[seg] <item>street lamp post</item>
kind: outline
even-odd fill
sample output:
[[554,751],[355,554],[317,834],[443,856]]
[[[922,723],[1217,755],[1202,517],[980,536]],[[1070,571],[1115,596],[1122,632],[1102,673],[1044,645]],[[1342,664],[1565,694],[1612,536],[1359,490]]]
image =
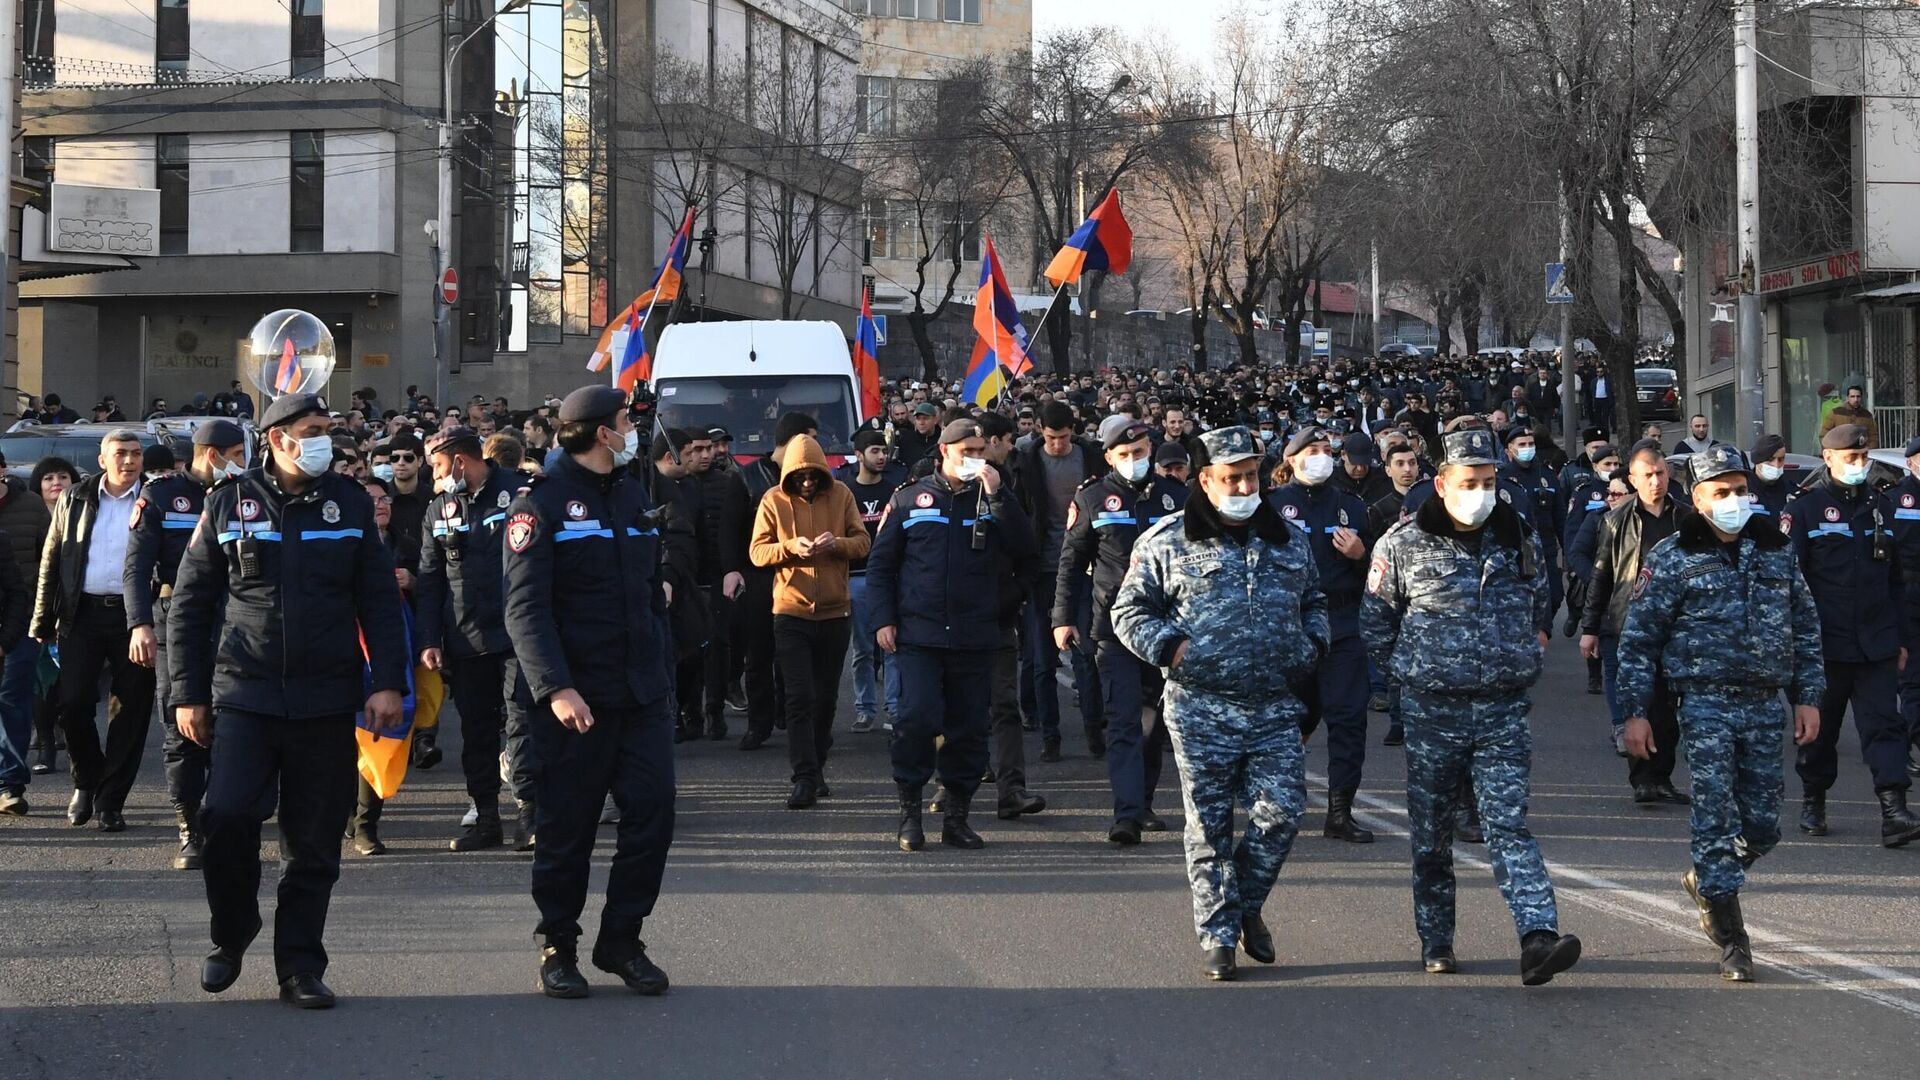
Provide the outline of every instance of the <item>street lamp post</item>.
[[450,368],[453,347],[449,306],[445,301],[440,283],[452,263],[452,221],[454,134],[456,126],[454,70],[461,50],[501,16],[525,7],[530,0],[509,0],[448,49],[443,66],[443,111],[438,126],[437,217],[432,231],[435,253],[434,300],[435,403],[444,409],[448,401]]

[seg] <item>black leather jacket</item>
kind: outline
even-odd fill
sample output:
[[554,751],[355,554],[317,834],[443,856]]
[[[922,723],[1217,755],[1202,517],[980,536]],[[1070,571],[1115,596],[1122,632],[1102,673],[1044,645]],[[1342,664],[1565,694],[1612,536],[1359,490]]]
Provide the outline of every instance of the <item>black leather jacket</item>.
[[[1594,571],[1588,582],[1586,600],[1580,624],[1581,635],[1618,636],[1625,624],[1627,609],[1646,554],[1642,544],[1642,518],[1639,499],[1635,497],[1603,514],[1597,524]],[[1695,512],[1669,494],[1661,515],[1672,520],[1676,531],[1681,523]]]

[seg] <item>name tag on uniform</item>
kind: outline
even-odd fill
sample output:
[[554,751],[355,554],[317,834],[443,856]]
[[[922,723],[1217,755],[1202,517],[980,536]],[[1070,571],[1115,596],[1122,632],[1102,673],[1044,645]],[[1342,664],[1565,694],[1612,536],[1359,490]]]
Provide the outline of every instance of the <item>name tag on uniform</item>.
[[908,514],[909,518],[934,517],[939,516],[941,512],[939,508],[919,508],[910,510]]
[[598,530],[602,527],[597,519],[583,519],[579,520],[565,520],[560,523],[560,529],[565,530]]

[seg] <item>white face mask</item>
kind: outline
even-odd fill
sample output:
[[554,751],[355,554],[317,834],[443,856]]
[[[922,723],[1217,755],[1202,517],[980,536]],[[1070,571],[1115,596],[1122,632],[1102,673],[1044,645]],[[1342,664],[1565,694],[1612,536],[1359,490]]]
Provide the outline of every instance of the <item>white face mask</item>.
[[375,477],[384,481],[390,482],[394,480],[394,468],[392,464],[383,462],[372,466],[372,472]]
[[221,463],[219,467],[214,470],[213,477],[215,482],[240,476],[245,471],[243,466],[237,462],[229,460]]
[[308,477],[317,477],[327,472],[331,465],[334,451],[332,439],[327,435],[323,434],[308,438],[295,440],[298,446],[296,468]]
[[1470,527],[1479,527],[1490,517],[1497,499],[1497,494],[1493,489],[1459,490],[1448,491],[1443,501],[1449,515],[1457,521]]
[[1756,466],[1756,473],[1761,480],[1769,482],[1777,481],[1784,473],[1783,469],[1770,463],[1761,463]]
[[1753,514],[1751,502],[1745,495],[1730,495],[1710,504],[1709,511],[1710,519],[1715,527],[1728,534],[1739,534]]
[[1864,483],[1868,474],[1868,467],[1864,464],[1841,463],[1833,472],[1834,479],[1846,486],[1858,486]]
[[1334,472],[1334,461],[1331,455],[1323,454],[1310,454],[1302,459],[1297,473],[1303,482],[1310,485],[1315,485],[1325,482]]
[[456,494],[463,493],[469,488],[465,476],[455,475],[435,481],[435,492],[446,494]]
[[1117,465],[1116,469],[1128,482],[1137,483],[1145,478],[1151,467],[1151,462],[1145,458],[1140,458]]
[[961,481],[971,481],[983,474],[987,466],[986,459],[981,457],[962,456],[955,468],[956,474]]
[[624,436],[624,447],[613,451],[613,465],[617,468],[624,467],[630,463],[636,455],[639,443],[639,432],[637,428],[627,430]]
[[1210,500],[1222,517],[1228,521],[1235,522],[1245,521],[1253,516],[1260,504],[1260,495],[1256,493],[1247,495],[1226,494]]

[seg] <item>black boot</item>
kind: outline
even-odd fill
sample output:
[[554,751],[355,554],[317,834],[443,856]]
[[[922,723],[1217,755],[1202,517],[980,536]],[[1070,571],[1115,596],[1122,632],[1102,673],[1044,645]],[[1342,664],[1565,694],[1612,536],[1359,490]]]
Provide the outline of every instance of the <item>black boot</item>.
[[1384,736],[1382,742],[1382,746],[1401,746],[1405,743],[1404,725],[1400,722],[1392,722]]
[[953,793],[948,791],[942,825],[942,843],[966,850],[976,850],[984,847],[984,842],[968,824],[969,808],[968,803]]
[[176,814],[179,842],[179,851],[172,863],[174,870],[198,870],[201,866],[202,840],[197,828],[197,822],[193,813],[187,810],[178,810]]
[[353,835],[353,846],[355,851],[362,856],[375,856],[387,854],[387,848],[379,837],[377,823],[369,821],[360,823],[356,828]]
[[1208,950],[1203,965],[1203,973],[1207,979],[1214,981],[1233,981],[1237,974],[1235,950],[1228,945]]
[[1455,974],[1458,970],[1457,960],[1452,947],[1443,945],[1423,946],[1422,953],[1422,969],[1429,974]]
[[647,957],[645,943],[640,941],[629,932],[610,937],[605,928],[596,942],[590,958],[597,969],[617,976],[635,993],[645,996],[659,996],[669,989],[669,979],[665,972]]
[[1374,839],[1374,834],[1353,822],[1351,810],[1355,793],[1353,789],[1329,790],[1327,817],[1323,836],[1327,838],[1342,840],[1353,843],[1371,843]]
[[1876,791],[1882,814],[1882,832],[1881,841],[1884,847],[1893,848],[1901,847],[1920,837],[1920,820],[1908,809],[1905,790],[1893,788]]
[[1829,832],[1826,813],[1824,792],[1808,792],[1803,795],[1803,801],[1800,819],[1800,829],[1811,836],[1827,836]]
[[1713,909],[1711,903],[1698,892],[1698,880],[1696,872],[1690,869],[1683,878],[1682,884],[1684,889],[1698,910],[1700,926],[1710,941],[1717,946],[1724,945],[1723,941],[1717,936],[1717,932],[1713,919]]
[[437,728],[428,728],[414,730],[411,752],[411,767],[423,770],[429,770],[439,764],[443,757],[443,753],[437,746]]
[[1560,935],[1550,930],[1537,930],[1527,934],[1522,941],[1521,971],[1523,986],[1535,986],[1547,983],[1556,975],[1572,967],[1580,957],[1581,947],[1579,939],[1572,935]]
[[463,852],[483,850],[501,846],[504,841],[503,826],[496,808],[488,808],[491,812],[482,812],[474,825],[467,828],[462,835],[449,842],[449,850],[456,852]]
[[518,804],[513,840],[513,849],[517,852],[533,851],[535,844],[535,823],[534,804],[529,802]]
[[922,850],[925,840],[922,823],[921,788],[915,785],[899,784],[898,789],[901,818],[898,834],[898,843],[901,850],[910,852]]
[[1259,914],[1243,916],[1241,945],[1249,957],[1263,964],[1274,964],[1277,958],[1274,940],[1271,932]]
[[1753,981],[1753,965],[1750,942],[1745,929],[1737,892],[1725,896],[1705,901],[1708,909],[1711,928],[1708,935],[1723,950],[1718,969],[1722,978],[1728,981]]
[[790,795],[786,803],[787,809],[792,810],[806,809],[815,805],[818,797],[817,785],[812,779],[803,778],[794,782]]
[[579,970],[575,948],[571,945],[548,944],[542,948],[537,988],[547,997],[567,999],[585,998],[590,994],[589,985]]

